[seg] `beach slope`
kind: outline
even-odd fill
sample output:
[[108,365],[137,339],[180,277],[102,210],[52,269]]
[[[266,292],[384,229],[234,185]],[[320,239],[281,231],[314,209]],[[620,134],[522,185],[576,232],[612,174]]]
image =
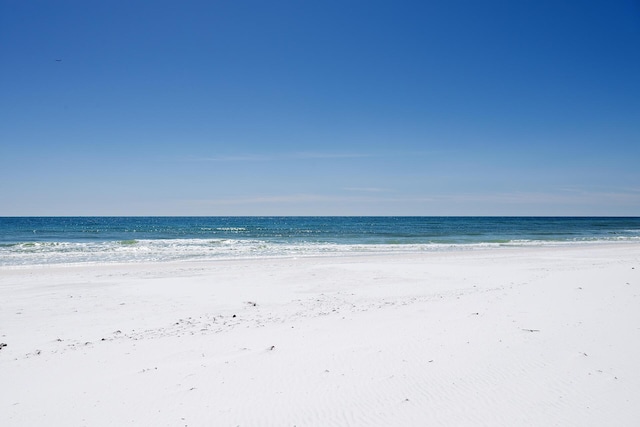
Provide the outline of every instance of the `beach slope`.
[[134,425],[173,426],[470,426],[481,425],[504,426],[640,426],[640,244],[620,243],[401,254],[108,265],[92,265],[4,268],[0,270],[0,344],[0,426],[111,426]]

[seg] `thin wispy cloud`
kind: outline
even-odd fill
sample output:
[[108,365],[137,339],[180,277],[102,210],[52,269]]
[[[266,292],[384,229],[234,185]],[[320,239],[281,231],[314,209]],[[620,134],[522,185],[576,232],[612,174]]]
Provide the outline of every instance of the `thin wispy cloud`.
[[292,152],[290,153],[283,153],[266,155],[262,154],[217,155],[211,156],[190,156],[183,159],[184,161],[203,162],[265,162],[287,160],[312,160],[335,159],[350,159],[376,157],[371,153],[362,153],[314,152]]
[[350,198],[313,194],[284,194],[280,195],[256,196],[224,198],[200,200],[195,201],[200,204],[213,205],[241,205],[294,203],[321,202],[340,202],[348,200]]
[[491,193],[463,193],[435,196],[434,198],[442,201],[453,202],[497,203],[502,204],[528,204],[551,205],[559,206],[564,205],[573,205],[593,203],[605,203],[609,202],[624,203],[640,203],[640,195],[636,192],[612,191],[598,191],[578,190],[580,191],[575,190],[560,192],[513,192]]
[[288,156],[283,156],[286,157],[296,159],[349,159],[358,158],[375,157],[375,155],[371,153],[349,153],[315,152],[300,152],[298,153],[293,153]]
[[354,192],[369,193],[381,193],[390,192],[391,190],[385,188],[371,187],[346,187],[348,188],[343,188],[344,191]]
[[441,202],[474,203],[525,204],[575,204],[601,201],[636,202],[640,201],[640,194],[633,192],[594,192],[576,193],[572,195],[549,192],[513,192],[491,193],[463,193],[442,195],[418,194],[410,195],[385,196],[381,194],[390,193],[390,190],[381,188],[361,188],[356,187],[343,189],[350,191],[366,193],[371,195],[354,195],[350,196],[319,194],[279,194],[205,200],[200,200],[199,203],[214,204],[257,204],[311,202],[319,201],[328,202],[390,202],[394,203],[415,202]]
[[272,156],[258,155],[222,155],[218,156],[205,156],[201,157],[193,156],[183,159],[187,161],[200,162],[263,162],[273,160]]
[[582,194],[593,193],[600,193],[598,194],[611,193],[623,194],[630,193],[640,193],[640,187],[617,187],[613,190],[607,186],[590,186],[589,188],[574,186],[567,186],[557,189],[560,191],[578,193]]
[[277,204],[317,202],[323,202],[342,203],[346,202],[355,203],[369,203],[390,202],[394,203],[412,201],[434,201],[438,199],[430,197],[386,197],[364,196],[347,196],[314,194],[283,194],[281,195],[255,196],[253,197],[237,197],[199,200],[193,201],[200,204],[213,205],[236,205],[259,204]]

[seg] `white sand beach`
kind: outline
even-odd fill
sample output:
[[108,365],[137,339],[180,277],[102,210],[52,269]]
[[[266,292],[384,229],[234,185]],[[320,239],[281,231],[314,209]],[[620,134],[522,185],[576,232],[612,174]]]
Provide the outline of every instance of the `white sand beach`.
[[622,243],[513,248],[405,254],[85,266],[14,267],[0,269],[0,344],[0,424],[4,426],[622,426],[640,426],[640,244]]

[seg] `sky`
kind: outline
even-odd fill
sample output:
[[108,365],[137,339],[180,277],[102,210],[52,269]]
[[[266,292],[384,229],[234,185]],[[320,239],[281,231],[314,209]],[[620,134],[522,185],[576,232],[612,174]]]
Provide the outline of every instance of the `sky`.
[[636,0],[571,1],[555,0],[340,1],[220,0],[195,1],[0,0],[0,216],[92,215],[640,215],[640,3]]

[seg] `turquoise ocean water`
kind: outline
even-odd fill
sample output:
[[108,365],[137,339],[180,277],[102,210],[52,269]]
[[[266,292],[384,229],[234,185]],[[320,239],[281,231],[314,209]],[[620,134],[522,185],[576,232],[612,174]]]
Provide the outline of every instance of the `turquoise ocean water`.
[[470,250],[480,248],[509,246],[581,244],[587,242],[609,242],[640,241],[640,217],[438,217],[0,217],[0,266],[18,266],[52,264],[132,262],[292,256],[314,256],[326,254],[418,251]]

